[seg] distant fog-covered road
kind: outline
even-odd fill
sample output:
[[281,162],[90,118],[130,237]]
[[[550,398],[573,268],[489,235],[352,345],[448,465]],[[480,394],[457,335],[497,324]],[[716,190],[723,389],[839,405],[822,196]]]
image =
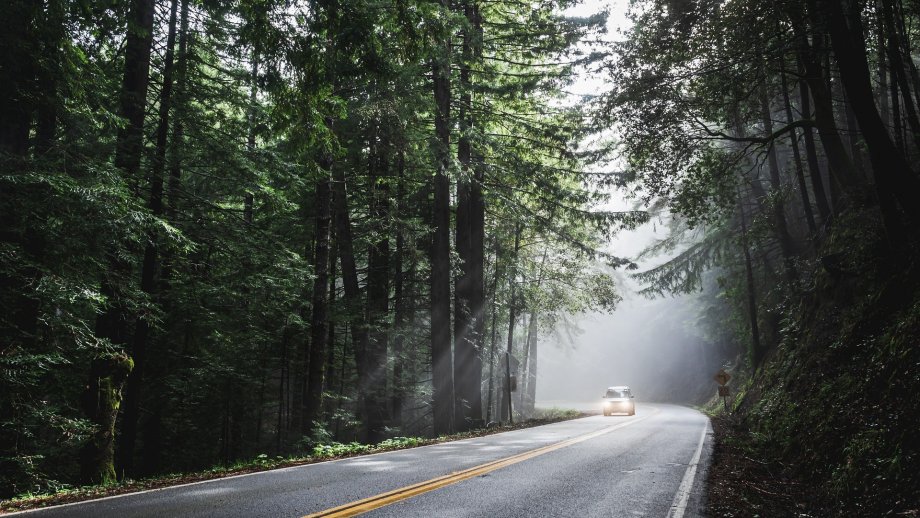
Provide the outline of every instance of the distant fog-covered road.
[[637,416],[597,416],[461,441],[227,478],[28,512],[29,517],[81,516],[102,517],[304,516],[319,513],[323,516],[348,516],[367,512],[367,516],[467,517],[530,517],[534,516],[627,517],[701,516],[703,488],[711,447],[708,418],[694,410],[679,406],[638,404]]

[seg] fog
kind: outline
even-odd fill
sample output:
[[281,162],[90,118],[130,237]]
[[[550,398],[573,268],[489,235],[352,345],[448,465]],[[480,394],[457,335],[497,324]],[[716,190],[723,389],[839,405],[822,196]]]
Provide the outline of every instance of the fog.
[[[600,398],[609,385],[629,385],[639,401],[655,401],[687,404],[700,403],[710,397],[714,387],[711,377],[719,368],[721,359],[696,326],[697,314],[696,295],[648,299],[636,293],[640,286],[622,271],[618,276],[617,290],[624,299],[613,314],[594,313],[569,316],[568,321],[581,332],[570,333],[557,329],[543,330],[540,335],[537,375],[537,407],[556,406],[598,411]],[[634,258],[646,247],[665,236],[664,225],[660,217],[634,230],[623,232],[608,244],[607,251],[617,256]],[[588,0],[565,13],[574,16],[586,16],[606,9],[609,15],[605,41],[618,41],[630,25],[626,16],[629,0]],[[609,88],[602,76],[584,71],[569,89],[571,98],[595,95]],[[610,191],[610,202],[598,210],[629,210],[639,208],[621,192]],[[644,264],[639,262],[640,269],[647,268],[664,259],[652,258]],[[620,165],[613,162],[608,168],[615,169]]]
[[[541,334],[537,374],[537,406],[545,408],[556,406],[598,411],[601,396],[609,385],[629,385],[638,400],[692,404],[703,402],[711,396],[715,386],[710,378],[722,364],[717,349],[697,326],[698,304],[694,302],[697,294],[649,299],[637,294],[638,286],[627,274],[618,275],[618,290],[624,299],[612,314],[594,313],[569,316],[569,320],[581,331],[573,336],[550,329]],[[609,250],[621,256],[634,257],[646,246],[662,236],[661,225],[657,222],[644,225],[637,230],[623,233],[610,244]],[[640,268],[648,268],[651,264],[640,264]]]
[[595,407],[607,386],[629,385],[639,401],[656,401],[689,404],[698,403],[708,398],[714,386],[711,379],[721,362],[707,342],[693,330],[693,307],[685,297],[668,299],[644,300],[633,296],[610,315],[594,314],[574,316],[583,333],[570,344],[551,335],[542,337],[537,377],[537,407],[564,406]]

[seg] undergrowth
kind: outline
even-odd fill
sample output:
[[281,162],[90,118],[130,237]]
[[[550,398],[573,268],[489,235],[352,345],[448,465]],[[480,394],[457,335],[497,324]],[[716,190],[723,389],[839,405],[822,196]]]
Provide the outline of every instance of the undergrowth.
[[[920,516],[920,441],[916,437],[920,423],[920,311],[920,299],[915,268],[896,259],[879,259],[877,239],[866,239],[866,225],[853,225],[842,231],[842,239],[830,240],[823,253],[834,257],[841,270],[834,272],[818,269],[809,293],[785,311],[786,324],[781,342],[750,382],[735,397],[735,414],[721,436],[714,461],[735,464],[741,455],[769,467],[763,487],[794,480],[804,488],[789,516]],[[848,249],[836,248],[835,243],[861,243]],[[759,501],[755,491],[748,491],[745,500]],[[745,516],[744,511],[737,515],[712,513],[719,516]],[[747,509],[755,513],[761,503]],[[721,474],[712,474],[717,485]]]

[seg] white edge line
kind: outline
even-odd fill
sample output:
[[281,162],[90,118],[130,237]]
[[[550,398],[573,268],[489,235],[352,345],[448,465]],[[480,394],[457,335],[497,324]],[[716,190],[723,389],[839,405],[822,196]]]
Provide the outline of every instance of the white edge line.
[[667,516],[669,518],[682,518],[685,513],[698,466],[701,456],[702,450],[709,427],[708,419],[706,424],[703,428],[698,445],[685,473],[673,500]]
[[[138,495],[158,492],[167,490],[223,481],[257,475],[262,475],[339,462],[354,460],[360,458],[364,458],[440,446],[447,444],[455,444],[477,440],[485,438],[529,430],[537,427],[519,429],[453,441],[449,441],[413,447],[329,460],[298,465],[214,478],[210,479],[137,491],[131,491],[120,494],[36,508],[6,513],[0,511],[0,517],[14,516],[54,509],[92,503]],[[587,416],[589,417],[561,421],[540,426],[548,426],[586,419],[597,416]]]

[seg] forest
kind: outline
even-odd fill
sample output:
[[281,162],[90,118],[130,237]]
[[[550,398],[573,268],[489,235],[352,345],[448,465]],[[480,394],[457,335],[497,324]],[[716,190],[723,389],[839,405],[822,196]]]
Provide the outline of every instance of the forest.
[[[694,313],[716,351],[740,378],[732,409],[760,452],[777,456],[789,477],[821,482],[814,505],[844,505],[865,515],[909,510],[919,495],[920,450],[908,437],[920,414],[918,270],[920,214],[920,1],[907,0],[631,0],[628,29],[611,35],[603,3],[588,17],[566,15],[579,0],[11,0],[0,25],[0,498],[227,465],[261,455],[292,456],[335,441],[373,444],[396,437],[439,437],[535,415],[538,352],[550,336],[571,336],[582,312],[614,310],[622,297],[620,276],[631,275],[648,297],[696,293]],[[637,257],[622,257],[605,246],[614,234],[663,220],[668,234]],[[595,94],[573,99],[567,88],[586,74],[604,84]],[[611,198],[626,196],[630,208],[611,211]],[[861,484],[870,471],[882,481]]]
[[585,132],[583,107],[564,105],[560,95],[577,65],[596,60],[575,45],[600,31],[605,17],[569,20],[558,13],[565,3],[329,2],[154,0],[79,2],[15,2],[3,34],[3,214],[2,485],[4,495],[58,482],[96,482],[204,467],[267,453],[283,456],[329,440],[375,442],[396,435],[442,435],[508,419],[499,361],[509,351],[518,361],[515,413],[532,413],[538,330],[556,326],[566,313],[614,305],[617,296],[606,265],[624,262],[599,252],[599,244],[611,230],[643,219],[644,213],[591,211],[604,194],[594,189],[577,142]]

